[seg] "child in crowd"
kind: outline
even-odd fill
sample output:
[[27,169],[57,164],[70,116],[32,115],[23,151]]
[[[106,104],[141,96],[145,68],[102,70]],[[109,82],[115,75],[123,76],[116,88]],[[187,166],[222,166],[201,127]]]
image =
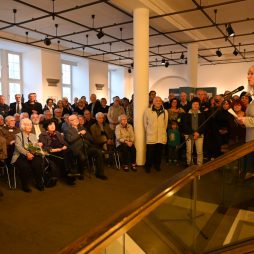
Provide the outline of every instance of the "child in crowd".
[[168,144],[167,142],[168,148],[168,162],[175,163],[179,162],[178,161],[178,147],[180,144],[180,133],[178,129],[178,125],[177,121],[173,120],[171,121],[171,125],[168,129]]

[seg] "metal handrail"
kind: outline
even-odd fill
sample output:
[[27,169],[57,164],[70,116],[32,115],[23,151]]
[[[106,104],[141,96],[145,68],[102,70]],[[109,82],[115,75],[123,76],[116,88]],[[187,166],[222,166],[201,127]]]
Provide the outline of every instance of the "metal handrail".
[[253,140],[228,152],[212,161],[209,162],[201,166],[194,165],[180,172],[155,189],[147,193],[129,205],[129,206],[115,214],[107,220],[101,225],[92,229],[92,230],[81,237],[58,252],[58,254],[91,253],[99,253],[107,247],[111,242],[115,240],[126,232],[161,204],[167,199],[190,182],[196,177],[206,174],[226,165],[231,162],[241,158],[254,150],[254,140]]

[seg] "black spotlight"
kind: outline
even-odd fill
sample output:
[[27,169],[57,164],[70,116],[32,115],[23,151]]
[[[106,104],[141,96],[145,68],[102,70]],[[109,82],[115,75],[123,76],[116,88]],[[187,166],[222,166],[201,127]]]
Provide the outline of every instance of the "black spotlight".
[[134,66],[134,62],[132,62],[131,65],[132,69]]
[[104,36],[104,32],[103,34],[102,29],[100,29],[100,30],[97,34],[97,38],[100,39]]
[[51,41],[47,36],[44,40],[44,44],[47,46],[50,46],[51,45]]
[[236,48],[235,48],[233,52],[233,53],[236,57],[238,54],[238,52]]
[[222,53],[219,48],[216,52],[216,55],[219,57],[223,56],[222,55]]
[[231,25],[232,24],[226,24],[226,30],[228,34],[228,36],[232,37],[236,34],[235,33]]
[[165,61],[166,62],[164,58],[162,58],[161,63],[163,65],[165,65]]
[[128,68],[128,73],[132,73],[132,72],[131,68]]
[[168,68],[169,64],[168,60],[166,63],[165,61],[165,67]]
[[180,58],[182,61],[184,58],[184,53],[182,51]]

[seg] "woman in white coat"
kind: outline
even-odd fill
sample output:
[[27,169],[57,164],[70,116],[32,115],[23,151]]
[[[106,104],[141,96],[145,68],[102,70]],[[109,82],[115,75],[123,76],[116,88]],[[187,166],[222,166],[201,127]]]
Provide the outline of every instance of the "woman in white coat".
[[162,100],[160,97],[156,96],[153,101],[152,107],[146,109],[144,116],[144,126],[146,134],[146,161],[145,168],[147,173],[150,173],[151,168],[153,164],[155,168],[158,172],[160,169],[161,160],[164,146],[167,141],[167,131],[166,133],[168,122],[168,112],[164,109]]

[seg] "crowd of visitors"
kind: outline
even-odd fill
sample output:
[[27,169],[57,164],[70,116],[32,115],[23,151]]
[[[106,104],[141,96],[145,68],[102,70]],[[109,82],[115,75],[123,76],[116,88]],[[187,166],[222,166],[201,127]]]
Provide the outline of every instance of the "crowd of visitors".
[[[36,93],[29,93],[27,102],[23,102],[20,94],[15,94],[15,101],[8,106],[5,102],[5,97],[0,94],[0,160],[11,169],[15,167],[20,179],[22,191],[31,192],[30,183],[33,178],[37,190],[43,191],[45,187],[55,186],[60,176],[70,185],[74,185],[77,179],[83,180],[85,170],[93,167],[95,176],[102,180],[106,180],[104,162],[110,163],[109,152],[113,149],[117,149],[121,156],[121,163],[124,171],[136,171],[136,155],[133,120],[133,95],[131,100],[125,98],[121,99],[117,96],[113,98],[113,103],[109,106],[105,98],[98,100],[95,94],[91,94],[89,104],[85,96],[75,98],[72,106],[66,97],[56,102],[51,98],[47,99],[44,106],[36,99]],[[183,92],[178,97],[169,91],[169,100],[163,103],[162,99],[156,95],[156,91],[150,91],[148,105],[143,118],[146,140],[146,155],[145,170],[148,174],[154,166],[157,171],[161,171],[161,163],[164,155],[167,162],[177,164],[184,159],[187,167],[193,164],[202,165],[205,159],[212,160],[222,154],[231,146],[239,145],[254,138],[254,107],[250,92],[242,92],[240,96],[235,95],[219,94],[209,98],[205,90],[198,89],[192,99],[187,93]],[[251,90],[254,86],[254,65],[248,70],[248,82]],[[246,161],[246,171],[253,171],[254,154],[249,154]],[[236,117],[229,113],[229,108],[235,113]]]

